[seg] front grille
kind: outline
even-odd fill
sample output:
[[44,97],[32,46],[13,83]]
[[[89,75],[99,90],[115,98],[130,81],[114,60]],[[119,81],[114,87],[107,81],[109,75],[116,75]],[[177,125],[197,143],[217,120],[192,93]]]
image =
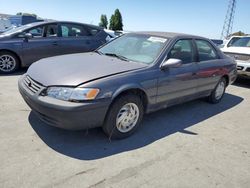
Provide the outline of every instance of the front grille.
[[250,55],[241,54],[235,53],[234,53],[225,52],[225,54],[237,60],[247,61],[250,60]]
[[33,93],[35,94],[36,93],[40,91],[42,91],[40,90],[44,87],[42,85],[38,83],[33,80],[28,76],[25,76],[23,80],[23,82],[28,89]]
[[250,68],[247,68],[246,71],[249,72],[250,72]]

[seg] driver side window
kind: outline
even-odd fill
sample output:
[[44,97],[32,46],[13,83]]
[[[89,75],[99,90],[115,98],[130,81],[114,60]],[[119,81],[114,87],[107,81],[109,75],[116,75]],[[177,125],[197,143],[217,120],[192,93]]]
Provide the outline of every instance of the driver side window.
[[193,49],[192,40],[190,39],[182,39],[177,41],[171,50],[168,55],[168,59],[173,58],[182,60],[183,64],[186,64],[194,62],[194,53]]
[[44,30],[44,26],[40,26],[33,28],[25,32],[25,33],[29,33],[33,35],[32,36],[35,38],[38,38],[43,37]]

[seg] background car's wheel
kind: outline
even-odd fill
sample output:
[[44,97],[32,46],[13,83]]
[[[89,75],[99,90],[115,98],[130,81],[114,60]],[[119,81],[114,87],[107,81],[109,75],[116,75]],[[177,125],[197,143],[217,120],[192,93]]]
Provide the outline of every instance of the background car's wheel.
[[10,52],[8,52],[2,51],[4,52],[0,52],[0,73],[12,73],[16,71],[19,67],[20,66],[20,62],[16,55]]
[[220,80],[213,91],[212,92],[210,96],[208,97],[208,101],[211,103],[215,104],[219,102],[220,102],[220,101],[223,97],[225,92],[226,86],[226,80],[225,78],[221,78]]
[[120,97],[116,100],[114,102],[111,106],[107,114],[103,128],[104,132],[109,136],[109,138],[119,139],[127,137],[134,133],[143,118],[144,110],[143,104],[140,97],[135,95],[129,94],[130,95],[125,95]]

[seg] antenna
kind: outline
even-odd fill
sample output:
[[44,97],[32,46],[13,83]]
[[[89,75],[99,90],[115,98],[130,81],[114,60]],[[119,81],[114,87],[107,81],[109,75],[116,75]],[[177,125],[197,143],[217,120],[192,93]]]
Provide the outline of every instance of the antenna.
[[232,32],[234,17],[236,6],[236,0],[229,0],[229,3],[225,19],[221,35],[221,39],[227,38]]

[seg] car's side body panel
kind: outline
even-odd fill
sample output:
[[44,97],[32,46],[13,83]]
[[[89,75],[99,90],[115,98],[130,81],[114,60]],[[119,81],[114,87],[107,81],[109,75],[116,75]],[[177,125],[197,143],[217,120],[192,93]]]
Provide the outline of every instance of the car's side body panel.
[[59,41],[59,37],[52,37],[50,38],[33,38],[31,39],[27,42],[22,43],[23,48],[22,49],[20,55],[21,53],[22,59],[22,65],[26,67],[33,63],[34,62],[39,60],[40,59],[54,56],[62,54],[58,45],[57,44],[58,39]]
[[131,71],[124,73],[108,77],[98,80],[81,85],[81,87],[92,87],[101,88],[101,93],[98,97],[99,99],[106,98],[110,98],[114,100],[120,95],[124,92],[125,92],[132,89],[138,89],[142,91],[146,94],[148,105],[147,104],[148,109],[146,111],[150,110],[150,108],[153,108],[156,103],[157,95],[157,86],[159,69],[151,69],[145,68],[139,70]]
[[[100,46],[106,42],[107,35],[102,29],[98,27],[85,24],[70,22],[46,22],[44,23],[36,24],[21,31],[14,33],[9,36],[5,36],[0,38],[0,51],[7,50],[16,54],[19,58],[21,62],[21,66],[26,67],[30,66],[34,62],[39,60],[43,58],[55,56],[59,55],[75,53],[86,52],[92,51]],[[98,31],[96,35],[92,35],[79,37],[62,37],[60,28],[60,24],[67,24],[78,25],[88,30],[88,28],[96,28]],[[43,27],[43,37],[35,37],[28,39],[18,37],[19,33],[20,34],[38,27]],[[52,37],[46,37],[45,34],[47,30],[49,25],[56,25],[57,29],[56,35]]]
[[197,85],[197,78],[196,74],[198,70],[197,67],[196,63],[189,63],[191,64],[187,64],[180,66],[182,67],[174,68],[170,68],[166,70],[162,71],[159,71],[158,78],[158,86],[157,99],[157,103],[160,103],[172,100],[173,99],[183,98],[183,97],[195,94],[196,93]]

